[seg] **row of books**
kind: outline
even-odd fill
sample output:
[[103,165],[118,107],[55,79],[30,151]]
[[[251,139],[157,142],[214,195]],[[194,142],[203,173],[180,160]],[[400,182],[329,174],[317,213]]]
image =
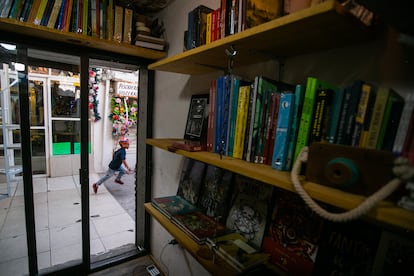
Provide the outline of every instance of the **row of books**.
[[131,43],[132,39],[132,28],[134,13],[132,9],[115,4],[114,0],[5,0],[0,10],[0,17],[13,19],[67,32],[72,32],[104,39],[112,40],[122,42]]
[[414,161],[412,156],[414,148],[412,135],[413,129],[413,95],[409,95],[406,99],[390,88],[375,85],[358,79],[346,87],[338,87],[314,77],[308,77],[305,85],[295,85],[279,82],[263,76],[256,76],[252,83],[234,75],[225,75],[212,80],[210,84],[207,136],[207,150],[251,162],[267,164],[278,170],[290,170],[294,161],[302,148],[314,142],[324,142],[366,148],[391,151],[398,155],[404,156]]
[[[152,199],[152,204],[188,235],[198,242],[206,243],[215,254],[242,273],[267,261],[288,275],[330,275],[336,273],[344,275],[375,275],[380,272],[403,271],[413,261],[414,241],[408,236],[383,230],[379,226],[358,220],[344,223],[336,223],[325,220],[312,211],[298,195],[219,168],[186,158],[183,165],[177,195],[156,198]],[[324,208],[333,212],[340,211],[321,203]]]
[[[198,6],[188,13],[188,28],[185,35],[185,49],[190,49],[213,42],[219,39],[245,30],[283,16],[305,9],[324,2],[324,0],[269,0],[265,1],[251,0],[220,0],[220,7],[214,8],[202,5]],[[371,25],[375,18],[373,13],[354,1],[343,1],[342,5],[353,15],[358,18],[366,25]]]

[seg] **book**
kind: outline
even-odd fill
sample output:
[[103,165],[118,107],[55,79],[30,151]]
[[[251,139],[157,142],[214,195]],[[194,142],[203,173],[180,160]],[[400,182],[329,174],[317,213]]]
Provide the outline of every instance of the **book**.
[[114,30],[114,0],[107,0],[106,5],[106,15],[104,19],[103,19],[105,23],[106,29],[106,39],[111,40],[113,40]]
[[213,12],[215,11],[213,11],[207,14],[206,23],[206,44],[207,44],[211,43],[212,31],[212,20]]
[[295,102],[295,95],[291,93],[281,93],[278,114],[276,132],[276,136],[274,140],[274,145],[272,155],[272,162],[271,164],[272,168],[279,170],[284,170],[286,167],[287,158],[289,147],[289,143],[291,135],[291,129],[293,118]]
[[167,43],[165,39],[163,38],[156,37],[142,34],[138,33],[135,38],[135,40],[144,41],[148,42],[155,43],[163,45],[167,45]]
[[209,103],[208,116],[207,137],[207,151],[211,152],[215,151],[215,122],[216,100],[216,85],[217,81],[218,80],[214,79],[210,81],[209,92]]
[[73,9],[74,1],[75,0],[66,0],[65,10],[63,26],[63,30],[67,32],[69,32],[71,26],[70,22]]
[[351,145],[352,141],[353,131],[355,124],[355,115],[357,111],[360,96],[361,92],[362,81],[356,80],[350,85],[345,88],[344,97],[341,113],[338,124],[337,135],[335,143],[340,144],[347,145]]
[[13,0],[5,0],[1,8],[0,9],[0,17],[5,18],[7,18],[9,14],[10,10],[11,9],[13,4]]
[[40,25],[45,26],[47,26],[47,24],[50,18],[50,15],[52,11],[55,0],[48,0],[46,5],[45,10],[41,19],[40,24]]
[[133,9],[128,8],[124,8],[124,16],[123,31],[122,42],[124,42],[130,44],[131,44],[132,40],[132,31],[133,13]]
[[176,140],[178,141],[174,141],[171,146],[168,147],[168,150],[172,152],[174,152],[177,150],[183,150],[187,151],[192,152],[206,151],[206,146],[205,144],[198,141],[184,140]]
[[208,165],[204,177],[199,199],[197,205],[197,207],[204,211],[208,215],[215,218],[219,221],[224,223],[225,220],[229,211],[229,202],[233,186],[233,173],[229,171],[217,167],[212,165]]
[[213,11],[212,9],[204,5],[200,5],[188,13],[188,32],[187,45],[187,49],[191,49],[206,44],[207,14]]
[[229,120],[227,132],[228,141],[227,146],[225,153],[226,155],[231,157],[233,156],[234,140],[236,121],[238,100],[239,94],[239,88],[241,80],[241,78],[235,75],[231,76],[231,82],[229,106]]
[[292,117],[293,117],[292,122],[291,130],[290,132],[291,134],[289,138],[288,150],[285,165],[281,169],[287,171],[291,170],[292,165],[294,156],[296,142],[298,131],[300,120],[300,115],[302,111],[305,91],[305,87],[303,85],[299,84],[295,86],[295,102],[294,109]]
[[18,15],[18,20],[20,20],[22,22],[26,22],[30,13],[30,11],[32,7],[34,0],[26,0],[23,7],[22,8],[20,15]]
[[361,220],[352,220],[354,221],[337,223],[329,221],[325,221],[319,241],[319,248],[314,267],[314,275],[330,275],[334,274],[341,275],[370,275],[372,270],[381,235],[381,227]]
[[123,31],[123,7],[118,5],[114,5],[114,28],[112,41],[113,40],[117,42],[121,42],[122,41]]
[[314,114],[314,105],[316,97],[316,93],[317,89],[336,89],[332,85],[326,82],[320,80],[314,77],[308,77],[307,80],[304,98],[304,102],[301,115],[295,148],[295,151],[293,159],[294,162],[302,149],[302,148],[309,145],[310,132],[311,132],[312,119]]
[[43,16],[44,12],[45,11],[48,0],[41,0],[40,3],[40,4],[35,17],[33,23],[37,25],[40,25],[41,20]]
[[281,16],[282,9],[281,5],[281,1],[277,0],[265,1],[251,0],[247,0],[245,15],[246,16],[245,23],[245,29],[251,28],[255,26],[259,25],[272,20],[280,16]]
[[239,272],[243,272],[252,268],[267,261],[269,257],[269,255],[260,251],[245,238],[245,237],[238,233],[229,233],[213,238],[207,238],[207,244],[215,253]]
[[48,22],[47,25],[48,28],[55,28],[56,23],[59,13],[60,9],[62,5],[62,0],[55,0],[50,17]]
[[14,0],[10,10],[9,13],[8,17],[13,19],[17,19],[17,16],[22,5],[22,0]]
[[198,212],[199,210],[196,206],[187,201],[181,197],[177,195],[172,195],[174,196],[169,196],[153,198],[151,201],[151,205],[159,211],[168,218],[171,219],[173,216],[178,215],[194,212]]
[[199,198],[207,165],[205,163],[189,158],[185,158],[181,172],[180,180],[177,191],[177,195],[181,197],[189,202],[194,205],[197,205]]
[[273,92],[270,96],[270,103],[267,122],[266,140],[264,152],[264,163],[271,165],[277,133],[277,125],[279,113],[280,105],[281,93]]
[[410,119],[413,113],[414,107],[414,93],[409,93],[406,98],[404,107],[401,116],[394,142],[393,146],[392,151],[397,156],[401,154],[402,149],[406,135]]
[[[90,25],[89,6],[89,1],[91,0],[82,0],[83,2],[83,6],[81,15],[82,17],[82,35],[89,35],[90,33]],[[64,26],[66,26],[65,24]],[[122,26],[122,23],[121,24]]]
[[331,108],[334,90],[330,89],[323,88],[321,89],[317,89],[316,94],[315,102],[314,113],[311,124],[311,128],[309,140],[309,144],[315,142],[326,141],[326,131],[328,127]]
[[268,215],[268,210],[273,194],[273,187],[244,176],[237,174],[234,177],[234,189],[232,198],[230,204],[231,207],[226,220],[226,227],[239,233],[245,237],[250,242],[259,248],[261,247],[264,232]]
[[256,104],[257,94],[257,90],[259,78],[259,76],[255,76],[254,82],[251,87],[251,90],[249,104],[247,121],[246,132],[246,137],[245,154],[244,152],[245,157],[244,159],[248,162],[253,162],[254,158],[254,154],[252,154],[254,150],[253,138],[254,126],[254,120]]
[[376,254],[371,275],[385,276],[386,275],[403,275],[412,269],[412,265],[414,261],[414,239],[410,237],[403,233],[392,232],[384,229],[382,232],[380,240]]
[[386,150],[390,151],[392,150],[392,146],[394,142],[395,136],[397,130],[401,115],[405,102],[403,97],[396,93],[391,93],[388,98],[378,138],[376,149],[382,150]]
[[189,109],[185,128],[184,137],[185,140],[196,141],[203,145],[207,144],[207,129],[209,104],[208,99],[209,101],[209,94],[198,94],[196,95],[192,95],[190,101]]
[[250,90],[251,86],[249,85],[242,85],[239,89],[239,94],[237,110],[236,117],[236,122],[234,142],[233,151],[233,158],[242,159],[243,157],[243,153],[245,141],[246,133],[247,122],[248,110],[250,94]]
[[178,214],[172,216],[172,222],[178,226],[182,230],[186,233],[198,243],[203,244],[206,240],[208,238],[214,237],[218,235],[221,235],[227,231],[225,225],[219,222],[215,219],[201,212],[190,212],[192,213]]
[[414,166],[414,112],[412,112],[408,125],[406,134],[402,148],[401,152],[401,156],[402,156],[408,159],[410,164]]
[[228,140],[227,134],[229,115],[230,96],[231,80],[231,75],[226,75],[218,78],[217,83],[216,95],[216,99],[215,126],[215,146],[216,144],[215,152],[224,155]]
[[41,2],[41,0],[34,0],[28,16],[27,21],[27,22],[31,23],[34,23],[35,18]]
[[136,40],[134,44],[137,46],[161,51],[165,51],[166,49],[166,45],[162,45],[162,44],[150,42],[138,40]]
[[395,93],[392,89],[387,87],[382,86],[378,88],[378,89],[373,109],[372,116],[370,123],[369,129],[364,147],[369,148],[375,149],[376,148],[383,118],[387,104],[388,98],[391,93]]
[[359,146],[361,138],[361,137],[364,127],[365,118],[370,104],[373,100],[375,95],[375,92],[371,84],[365,83],[363,83],[361,87],[361,92],[359,101],[357,107],[355,117],[355,124],[350,145],[353,146]]
[[318,251],[318,244],[324,221],[321,217],[312,211],[305,203],[300,196],[292,192],[279,189],[274,193],[276,194],[271,217],[263,239],[262,248],[263,252],[270,254],[269,262],[277,267],[289,275],[312,275],[313,267]]

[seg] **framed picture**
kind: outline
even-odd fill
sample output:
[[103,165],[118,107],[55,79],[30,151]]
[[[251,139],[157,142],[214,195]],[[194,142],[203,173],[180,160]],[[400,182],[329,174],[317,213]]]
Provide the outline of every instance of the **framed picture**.
[[208,109],[208,105],[209,95],[207,94],[200,94],[198,95],[192,95],[185,129],[184,139],[188,140],[202,142],[200,143],[206,142],[207,124]]

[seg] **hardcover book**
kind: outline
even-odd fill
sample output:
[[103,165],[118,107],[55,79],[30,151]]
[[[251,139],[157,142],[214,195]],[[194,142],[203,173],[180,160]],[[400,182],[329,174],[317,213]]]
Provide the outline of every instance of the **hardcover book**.
[[376,254],[381,235],[381,229],[379,226],[365,222],[361,220],[354,220],[354,221],[339,223],[325,221],[323,229],[320,237],[319,248],[314,267],[314,275],[371,275]]
[[181,197],[189,202],[194,205],[196,205],[198,201],[203,183],[203,179],[205,174],[206,166],[208,166],[204,163],[190,158],[185,158],[181,173],[179,185],[178,186],[177,195]]
[[201,212],[190,212],[192,213],[177,214],[172,217],[172,222],[174,223],[181,229],[193,238],[196,242],[201,244],[204,243],[207,238],[216,236],[221,235],[226,232],[226,227],[216,219],[209,216]]
[[234,184],[235,185],[232,199],[230,203],[231,208],[227,217],[226,224],[227,228],[239,233],[245,237],[250,242],[254,245],[260,248],[262,241],[268,215],[268,210],[273,193],[273,187],[271,186],[237,174],[235,175]]
[[272,20],[280,16],[281,16],[283,8],[281,5],[282,2],[278,0],[265,1],[255,0],[247,0],[246,10],[245,29],[247,29],[264,23]]
[[173,215],[178,215],[199,211],[199,209],[194,205],[187,201],[181,197],[176,195],[172,196],[153,198],[151,201],[152,206],[158,210],[168,218],[171,219]]
[[216,167],[212,165],[207,165],[206,171],[202,187],[200,192],[201,194],[197,206],[201,209],[208,215],[212,217],[217,218],[220,222],[224,222],[229,210],[229,205],[228,203],[231,195],[233,174],[232,172]]
[[269,257],[269,255],[260,251],[256,249],[254,245],[250,244],[248,240],[245,237],[238,233],[231,233],[213,238],[207,238],[208,246],[213,249],[215,253],[229,264],[239,272],[243,272],[267,261]]
[[209,104],[208,102],[209,98],[209,94],[199,94],[197,95],[192,95],[188,113],[187,119],[184,136],[184,139],[192,141],[197,141],[203,144],[207,144],[207,129]]
[[289,275],[312,275],[313,267],[318,251],[318,243],[324,220],[311,210],[297,194],[283,190],[277,190],[273,212],[263,240],[262,248],[264,252],[270,254],[269,262],[285,272]]

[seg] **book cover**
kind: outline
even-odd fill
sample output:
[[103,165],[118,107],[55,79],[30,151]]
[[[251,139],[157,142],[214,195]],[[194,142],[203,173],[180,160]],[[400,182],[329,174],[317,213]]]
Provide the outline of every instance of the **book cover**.
[[292,165],[293,161],[296,143],[296,142],[300,120],[300,115],[302,112],[304,97],[305,91],[305,87],[302,85],[298,84],[297,86],[296,84],[294,95],[295,93],[295,102],[294,109],[292,117],[293,117],[292,122],[291,130],[291,134],[289,138],[288,151],[285,165],[282,169],[282,170],[287,171],[291,170]]
[[173,215],[172,220],[177,226],[192,237],[196,242],[201,244],[205,242],[207,238],[216,236],[225,233],[227,229],[223,224],[219,222],[215,219],[201,212],[190,212],[192,213],[179,214]]
[[255,112],[258,87],[259,80],[259,76],[256,76],[252,85],[251,90],[248,113],[248,117],[246,137],[245,154],[245,160],[248,162],[253,162],[254,160],[254,148],[255,146],[253,142],[253,135],[255,123],[254,124],[255,119],[254,119],[256,111]]
[[404,142],[404,140],[406,136],[408,125],[414,109],[414,93],[410,93],[406,98],[404,107],[401,116],[400,121],[393,146],[392,152],[397,155],[397,156],[401,154],[402,149]]
[[414,262],[414,239],[408,236],[404,233],[395,233],[383,229],[377,252],[375,258],[371,275],[380,276],[403,275],[412,270],[412,265]]
[[175,215],[184,214],[192,212],[196,212],[200,210],[194,205],[187,201],[181,197],[176,195],[172,195],[174,196],[169,196],[153,198],[151,201],[152,206],[158,210],[168,218],[170,219]]
[[237,109],[235,133],[233,155],[234,158],[241,159],[243,158],[243,153],[245,141],[246,133],[247,121],[249,102],[250,95],[250,91],[251,85],[244,85],[239,87],[239,96]]
[[376,148],[383,118],[387,104],[388,98],[392,92],[391,88],[383,87],[379,87],[377,93],[375,101],[372,115],[368,133],[367,135],[365,147],[374,149]]
[[40,3],[40,4],[35,17],[33,23],[37,25],[40,25],[41,20],[43,16],[44,12],[45,11],[48,0],[41,0]]
[[261,247],[264,232],[268,215],[268,210],[273,193],[273,187],[250,178],[237,174],[234,178],[234,189],[232,198],[230,204],[231,208],[227,217],[226,224],[227,228],[239,233],[245,237],[250,242],[259,248]]
[[243,272],[267,261],[269,257],[269,255],[260,251],[245,238],[245,237],[238,233],[229,233],[213,238],[207,238],[208,246],[214,250],[216,254],[232,266],[239,272]]
[[276,193],[272,215],[264,236],[262,246],[263,252],[270,254],[269,262],[288,274],[289,275],[312,275],[313,268],[318,250],[318,244],[324,220],[311,210],[305,203],[300,196],[292,192],[283,190],[277,190]]
[[208,215],[212,217],[217,218],[220,222],[224,222],[227,216],[229,209],[229,202],[232,190],[233,184],[232,186],[233,173],[224,169],[216,167],[212,165],[208,165],[205,174],[197,206],[201,209]]
[[192,141],[196,141],[206,145],[207,135],[208,112],[209,110],[209,94],[197,94],[191,96],[189,109],[185,128],[184,139]]
[[336,89],[331,85],[314,77],[308,77],[307,80],[304,98],[304,102],[301,115],[300,120],[297,138],[295,147],[295,151],[293,160],[295,161],[299,153],[303,147],[308,146],[309,142],[310,135],[313,115],[314,115],[314,105],[316,97],[316,93],[317,89],[327,89],[325,88]]
[[247,0],[246,8],[245,15],[246,13],[245,25],[245,29],[253,27],[275,19],[281,15],[282,10],[281,1],[277,0],[266,1],[254,0]]
[[216,97],[216,127],[215,131],[216,137],[215,139],[216,143],[216,147],[215,152],[219,153],[224,155],[228,140],[227,133],[228,125],[229,121],[229,112],[231,80],[231,75],[226,75],[218,78],[217,84]]
[[271,165],[272,163],[272,159],[274,150],[275,140],[276,142],[277,125],[280,105],[281,93],[274,92],[276,93],[271,93],[270,100],[270,107],[268,117],[268,123],[266,137],[266,141],[264,153],[265,161],[266,164]]
[[272,168],[279,170],[283,170],[286,166],[287,158],[289,147],[289,140],[291,136],[291,129],[293,117],[294,108],[295,104],[295,95],[291,93],[282,93],[280,97],[280,102],[279,106],[277,123],[276,132],[276,136],[274,140],[274,148],[272,154]]
[[391,151],[398,125],[405,102],[403,97],[396,93],[391,93],[387,101],[383,119],[378,137],[377,146],[376,144],[376,149],[382,150],[386,150]]
[[314,275],[370,275],[372,269],[381,235],[381,227],[361,220],[352,220],[354,221],[339,223],[325,221],[323,229],[320,237],[319,248],[314,267]]
[[207,44],[211,43],[212,31],[212,18],[214,10],[212,12],[208,13],[206,19],[206,44]]
[[226,151],[226,155],[231,157],[233,156],[234,140],[236,122],[237,110],[238,101],[239,93],[239,89],[241,78],[237,76],[231,76],[230,100],[229,109],[229,122],[227,132],[228,141]]
[[201,191],[202,186],[206,168],[207,165],[205,163],[188,158],[185,158],[182,169],[179,183],[177,193],[177,195],[181,197],[189,202],[194,205],[197,205]]

